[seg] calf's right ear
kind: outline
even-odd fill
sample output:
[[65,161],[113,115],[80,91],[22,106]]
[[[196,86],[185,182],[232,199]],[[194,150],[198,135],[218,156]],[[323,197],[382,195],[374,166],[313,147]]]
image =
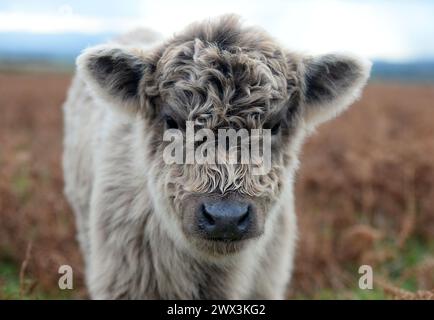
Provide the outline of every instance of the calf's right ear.
[[156,65],[151,61],[151,56],[141,49],[109,45],[103,45],[87,49],[78,57],[76,62],[78,74],[82,77],[91,90],[94,95],[106,102],[124,110],[135,112],[144,107],[145,101],[145,83]]

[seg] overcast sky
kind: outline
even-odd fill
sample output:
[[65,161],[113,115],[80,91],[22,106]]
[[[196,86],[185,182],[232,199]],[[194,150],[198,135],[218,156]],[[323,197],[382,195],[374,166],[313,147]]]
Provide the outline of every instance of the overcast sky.
[[72,1],[24,0],[19,1],[3,0],[0,3],[0,32],[63,33],[67,32],[84,33],[121,32],[137,26],[144,26],[152,28],[165,36],[169,36],[191,22],[226,13],[235,13],[240,14],[247,25],[259,25],[266,29],[287,47],[312,53],[320,53],[334,51],[343,51],[352,52],[376,59],[399,60],[434,59],[434,1],[410,0],[406,1],[368,0],[290,0],[216,0],[212,1],[198,0],[145,0],[97,1],[76,0]]

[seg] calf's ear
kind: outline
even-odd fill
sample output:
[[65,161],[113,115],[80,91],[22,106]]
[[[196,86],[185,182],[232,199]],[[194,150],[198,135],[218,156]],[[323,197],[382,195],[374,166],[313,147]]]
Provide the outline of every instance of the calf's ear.
[[152,70],[153,66],[152,62],[147,54],[139,49],[119,46],[105,45],[88,48],[76,60],[78,74],[82,77],[93,93],[97,98],[101,98],[104,102],[108,103],[127,111],[137,111],[144,106],[144,88],[146,78]]
[[304,120],[308,127],[313,128],[319,124],[336,116],[343,111],[359,97],[368,79],[371,67],[371,63],[366,60],[347,55],[333,54],[329,54],[316,57],[310,57],[303,60],[301,68],[302,86],[302,111]]

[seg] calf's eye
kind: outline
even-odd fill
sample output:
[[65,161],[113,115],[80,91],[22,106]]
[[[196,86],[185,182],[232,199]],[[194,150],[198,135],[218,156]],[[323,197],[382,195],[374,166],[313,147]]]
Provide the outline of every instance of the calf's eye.
[[277,135],[280,131],[281,127],[281,123],[279,122],[274,125],[273,126],[271,129],[271,134],[273,135]]
[[165,116],[164,118],[166,129],[177,129],[179,128],[178,124],[173,118],[169,116]]

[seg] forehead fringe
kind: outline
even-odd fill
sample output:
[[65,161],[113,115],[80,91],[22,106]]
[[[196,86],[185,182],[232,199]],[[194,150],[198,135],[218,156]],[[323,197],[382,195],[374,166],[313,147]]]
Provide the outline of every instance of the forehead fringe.
[[166,48],[158,64],[157,77],[158,88],[163,100],[176,112],[183,115],[188,120],[195,120],[199,118],[209,126],[215,126],[226,124],[255,127],[271,112],[278,112],[288,99],[296,84],[295,71],[288,61],[288,57],[276,42],[263,31],[251,28],[243,28],[238,17],[233,15],[228,15],[216,20],[197,23],[190,26],[183,32],[177,35],[166,44]]

